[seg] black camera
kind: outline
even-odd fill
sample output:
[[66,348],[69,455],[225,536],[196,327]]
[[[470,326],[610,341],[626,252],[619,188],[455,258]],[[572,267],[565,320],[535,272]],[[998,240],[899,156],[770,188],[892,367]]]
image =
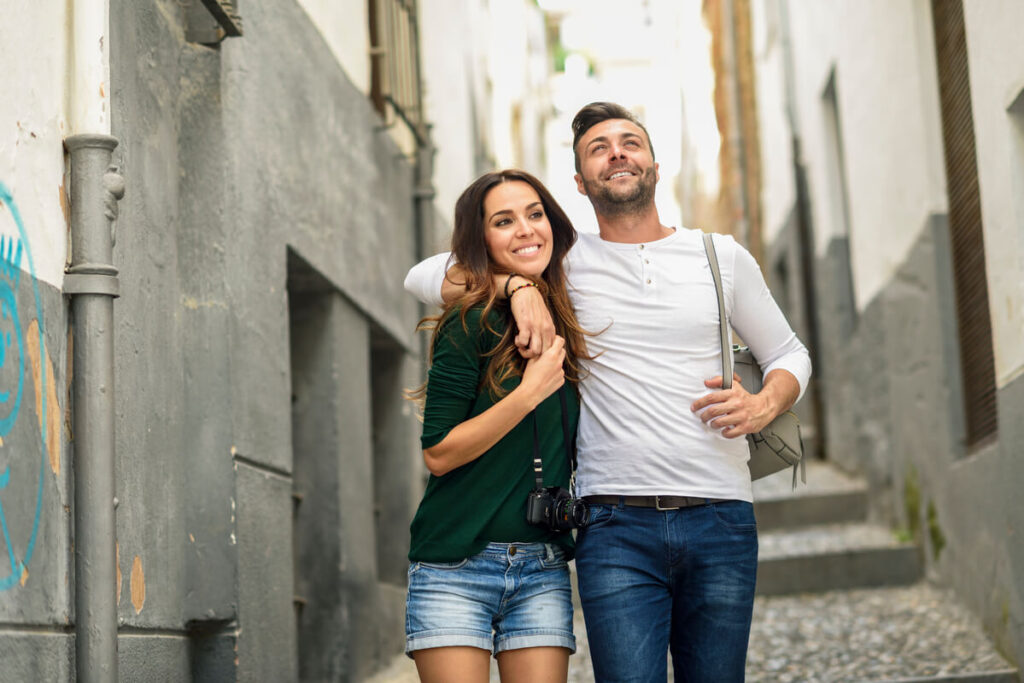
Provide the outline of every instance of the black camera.
[[548,487],[540,489],[535,489],[528,494],[526,516],[528,523],[547,528],[553,531],[563,531],[585,527],[589,522],[589,511],[587,505],[582,499],[574,498],[567,489],[560,487]]

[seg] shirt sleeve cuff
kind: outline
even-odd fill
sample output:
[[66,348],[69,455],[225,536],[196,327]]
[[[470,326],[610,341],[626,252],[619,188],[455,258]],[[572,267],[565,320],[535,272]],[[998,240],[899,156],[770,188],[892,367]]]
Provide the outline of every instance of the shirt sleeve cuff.
[[763,368],[765,376],[773,370],[780,369],[790,372],[796,379],[799,385],[799,395],[794,403],[798,402],[803,397],[810,379],[811,371],[811,366],[809,355],[805,353],[791,354],[783,357]]
[[438,307],[444,307],[444,302],[440,292],[449,266],[450,252],[444,252],[430,257],[413,266],[408,273],[404,282],[404,288],[421,302]]

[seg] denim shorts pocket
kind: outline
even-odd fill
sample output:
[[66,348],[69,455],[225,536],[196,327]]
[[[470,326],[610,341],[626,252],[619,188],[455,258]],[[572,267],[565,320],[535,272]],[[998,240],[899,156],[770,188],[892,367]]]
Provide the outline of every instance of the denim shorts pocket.
[[616,512],[616,506],[609,504],[588,504],[589,518],[589,523],[579,531],[582,531],[596,529],[605,526],[614,519]]
[[552,555],[539,558],[540,566],[545,569],[559,569],[567,566],[567,552],[560,546],[556,545],[552,545]]
[[744,501],[730,501],[711,504],[716,520],[725,527],[736,531],[747,532],[756,532],[757,526],[752,504]]
[[423,568],[446,571],[455,570],[465,566],[468,562],[470,558],[465,558],[461,560],[450,562],[429,562],[421,561],[412,563],[410,567],[409,574],[415,573],[419,569]]

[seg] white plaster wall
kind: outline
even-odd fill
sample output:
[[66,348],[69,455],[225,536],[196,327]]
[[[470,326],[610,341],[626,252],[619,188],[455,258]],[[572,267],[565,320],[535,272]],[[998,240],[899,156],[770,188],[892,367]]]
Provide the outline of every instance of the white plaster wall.
[[498,0],[489,2],[489,13],[487,25],[488,35],[486,58],[488,81],[490,85],[489,122],[492,133],[493,149],[496,166],[500,168],[518,165],[517,141],[513,138],[513,107],[522,105],[529,92],[528,71],[529,50],[527,9],[524,3],[505,0]]
[[[62,207],[64,172],[63,138],[71,132],[68,113],[76,78],[69,71],[69,38],[72,20],[68,0],[36,0],[10,4],[0,25],[0,64],[4,65],[3,81],[0,85],[0,181],[11,195],[23,221],[28,240],[20,265],[24,272],[34,272],[36,278],[57,287],[61,286],[67,254],[67,223]],[[0,207],[0,234],[6,239],[22,239],[11,212]],[[109,132],[109,128],[97,130],[101,123],[97,117],[96,126],[89,130],[83,118],[77,132]],[[89,43],[99,51],[101,34]],[[97,91],[108,86],[104,82],[91,83]],[[31,251],[31,264],[26,256]]]
[[[541,123],[547,114],[545,45],[541,12],[530,0],[422,0],[420,5],[422,72],[427,119],[433,124],[433,138],[436,148],[434,182],[437,194],[436,205],[443,216],[451,221],[456,199],[482,169],[477,169],[477,150],[484,156],[479,160],[499,168],[520,165],[542,177]],[[520,107],[521,138],[517,139],[512,126],[514,107]]]
[[[1024,89],[1024,43],[1019,35],[1024,23],[1024,4],[1016,0],[965,0],[964,7],[984,237],[997,383],[1000,388],[1024,372],[1024,101],[1018,100]],[[1017,106],[1013,112],[1007,110],[1016,100]]]
[[785,55],[777,2],[764,2],[752,2],[753,47],[757,109],[762,169],[761,203],[763,219],[763,239],[768,244],[775,239],[793,211],[796,199],[792,155],[792,132],[786,109]]
[[851,260],[857,307],[862,310],[892,278],[931,212],[945,210],[942,144],[930,19],[926,0],[903,2],[839,0],[799,0],[790,3],[798,111],[812,200],[811,207],[819,255],[840,230],[831,217],[840,213],[830,206],[827,146],[822,96],[831,68],[835,69],[838,94],[838,107],[845,154],[849,211]]
[[471,28],[480,21],[476,5],[465,0],[422,0],[420,4],[422,75],[427,118],[433,125],[432,136],[436,149],[434,164],[434,181],[437,209],[448,221],[452,220],[455,202],[462,191],[474,177],[474,71],[482,67],[473,57],[475,32]]
[[[368,94],[370,87],[370,73],[368,7],[366,0],[298,0],[299,4],[307,12],[348,76],[359,89]],[[244,5],[241,9],[244,18]]]

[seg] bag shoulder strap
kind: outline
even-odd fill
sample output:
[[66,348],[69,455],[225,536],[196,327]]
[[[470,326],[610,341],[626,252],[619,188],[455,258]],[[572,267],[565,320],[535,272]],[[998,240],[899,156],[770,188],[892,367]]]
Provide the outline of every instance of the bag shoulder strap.
[[703,233],[703,244],[714,282],[717,296],[719,315],[720,343],[722,352],[722,367],[723,389],[730,389],[732,385],[733,371],[733,360],[729,340],[728,325],[721,276],[712,233]]

